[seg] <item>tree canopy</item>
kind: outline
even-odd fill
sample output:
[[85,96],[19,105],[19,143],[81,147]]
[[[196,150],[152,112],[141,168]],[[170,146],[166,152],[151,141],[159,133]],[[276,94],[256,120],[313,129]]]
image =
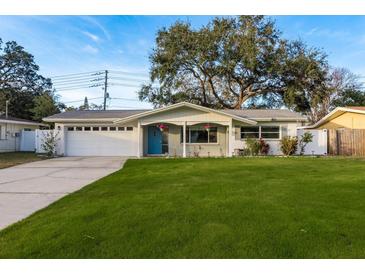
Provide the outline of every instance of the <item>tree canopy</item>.
[[[61,106],[57,102],[57,98],[52,90],[52,84],[50,79],[44,77],[38,73],[39,69],[38,65],[34,62],[34,57],[14,41],[4,43],[0,38],[0,113],[5,111],[5,104],[6,100],[10,100],[9,109],[9,115],[20,118],[40,120],[44,117],[60,111]],[[41,110],[43,103],[47,103],[47,106]],[[52,107],[48,104],[52,102]]]
[[335,93],[331,78],[332,71],[327,60],[327,55],[320,49],[308,47],[303,41],[289,41],[283,38],[272,20],[263,16],[238,16],[240,17],[216,18],[206,25],[194,30],[189,23],[177,22],[169,28],[163,28],[157,33],[155,46],[150,56],[150,82],[142,87],[139,92],[139,99],[150,102],[156,106],[166,105],[183,101],[187,101],[205,106],[216,108],[240,108],[244,107],[261,108],[279,107],[284,105],[289,108],[309,115],[313,121],[322,117],[321,103],[330,95]]

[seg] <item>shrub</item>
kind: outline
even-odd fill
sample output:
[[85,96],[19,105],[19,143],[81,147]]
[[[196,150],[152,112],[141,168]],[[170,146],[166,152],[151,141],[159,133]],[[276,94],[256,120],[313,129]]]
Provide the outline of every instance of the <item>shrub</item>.
[[304,153],[305,148],[307,144],[313,141],[313,134],[309,132],[305,132],[303,135],[302,134],[299,142],[300,154],[301,155],[305,154]]
[[53,133],[53,131],[45,131],[47,132],[43,132],[43,142],[41,146],[47,155],[47,156],[52,157],[56,155],[56,150],[57,142],[59,141],[58,134],[59,136],[59,132]]
[[262,139],[260,139],[259,142],[260,151],[260,155],[268,155],[270,149],[270,145],[267,143]]
[[246,138],[246,144],[249,155],[255,156],[258,155],[267,155],[269,151],[270,147],[263,139],[260,139],[260,140],[248,138],[247,140]]
[[283,154],[287,156],[292,155],[297,151],[298,144],[298,140],[297,137],[284,136],[280,141],[280,148]]
[[249,151],[250,151],[250,155],[255,156],[259,154],[260,150],[260,145],[258,140],[250,138],[247,138],[246,141],[246,145]]

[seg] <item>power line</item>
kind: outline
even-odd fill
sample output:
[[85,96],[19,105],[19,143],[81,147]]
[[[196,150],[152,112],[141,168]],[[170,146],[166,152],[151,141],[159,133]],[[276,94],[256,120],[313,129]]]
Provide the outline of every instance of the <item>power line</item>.
[[102,85],[98,84],[100,85],[87,85],[73,86],[65,87],[57,89],[55,90],[60,91],[69,91],[79,89],[83,89],[90,88],[99,87]]
[[61,85],[56,85],[55,88],[57,88],[55,89],[69,86],[73,86],[77,85],[75,86],[82,84],[87,84],[91,85],[95,84],[99,84],[101,82],[95,82],[85,81],[81,81],[79,82],[69,83],[65,83]]
[[102,80],[102,78],[95,78],[95,76],[93,77],[90,76],[86,78],[78,78],[64,79],[60,80],[52,81],[53,84],[57,84],[67,82],[72,82],[86,80]]
[[[83,102],[85,99],[81,99],[83,100],[78,100],[72,101],[62,102],[66,104],[69,103]],[[92,100],[101,99],[104,97],[96,97],[94,98],[88,98],[88,101]]]
[[113,86],[117,86],[130,87],[140,88],[142,86],[138,85],[127,84],[121,83],[110,83],[109,85]]
[[143,82],[147,82],[144,80],[140,79],[136,79],[124,77],[119,77],[111,76],[110,79],[117,80],[132,81],[137,81],[142,83]]
[[111,97],[110,99],[114,100],[118,100],[133,101],[140,101],[137,99],[126,98],[116,97]]
[[78,75],[83,75],[88,74],[99,73],[103,71],[98,70],[100,71],[95,71],[85,72],[77,73],[67,74],[54,76],[48,77],[51,78],[59,78],[70,77]]
[[148,74],[143,73],[129,72],[123,71],[109,70],[110,73],[115,74],[113,73],[118,74],[130,75],[139,76],[148,77]]

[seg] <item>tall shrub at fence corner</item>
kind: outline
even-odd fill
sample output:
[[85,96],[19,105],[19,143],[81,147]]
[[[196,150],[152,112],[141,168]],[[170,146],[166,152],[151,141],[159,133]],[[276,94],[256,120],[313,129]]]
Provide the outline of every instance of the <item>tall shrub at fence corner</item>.
[[297,151],[298,145],[298,139],[297,137],[285,136],[280,141],[280,148],[283,154],[287,156],[293,155]]

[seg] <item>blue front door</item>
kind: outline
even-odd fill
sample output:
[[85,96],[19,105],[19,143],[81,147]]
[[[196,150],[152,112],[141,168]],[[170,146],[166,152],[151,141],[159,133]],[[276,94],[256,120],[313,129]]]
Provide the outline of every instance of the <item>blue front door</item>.
[[162,154],[162,133],[158,127],[154,126],[149,126],[148,129],[148,154]]

